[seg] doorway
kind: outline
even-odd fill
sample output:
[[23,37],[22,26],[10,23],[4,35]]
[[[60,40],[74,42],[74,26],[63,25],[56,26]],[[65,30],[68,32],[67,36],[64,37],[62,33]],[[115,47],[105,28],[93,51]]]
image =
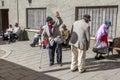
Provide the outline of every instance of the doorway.
[[8,28],[9,24],[8,11],[10,10],[6,9],[0,9],[0,32],[6,32],[4,31]]

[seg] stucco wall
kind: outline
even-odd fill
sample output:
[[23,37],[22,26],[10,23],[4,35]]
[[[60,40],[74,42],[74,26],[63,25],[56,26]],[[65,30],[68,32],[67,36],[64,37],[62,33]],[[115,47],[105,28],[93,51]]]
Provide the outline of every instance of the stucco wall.
[[[26,8],[39,8],[46,7],[47,9],[47,15],[54,17],[56,11],[59,11],[62,18],[65,24],[70,28],[71,28],[72,24],[75,20],[75,7],[86,6],[101,6],[116,5],[120,6],[120,0],[32,0],[32,4],[30,5],[29,6],[28,0],[18,0],[18,4],[19,18],[19,23],[21,27],[26,28]],[[5,0],[5,4],[4,8],[9,8],[9,23],[14,24],[17,20],[18,22],[17,11],[17,0]],[[118,9],[118,18],[116,35],[119,36],[120,36],[119,31],[120,33],[120,24],[119,26],[120,18],[120,9],[118,6],[119,11]]]

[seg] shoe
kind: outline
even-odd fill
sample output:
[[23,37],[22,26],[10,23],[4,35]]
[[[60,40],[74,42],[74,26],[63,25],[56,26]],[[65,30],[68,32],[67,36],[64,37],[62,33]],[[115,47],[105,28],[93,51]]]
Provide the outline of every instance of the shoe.
[[62,62],[61,64],[58,65],[61,66],[62,66]]
[[35,47],[35,45],[31,44],[30,45],[31,47]]
[[86,69],[82,69],[84,70],[79,71],[79,73],[82,73],[86,72]]
[[95,58],[96,60],[100,60],[100,57],[95,56]]
[[56,63],[60,66],[62,66],[62,63]]
[[105,57],[101,56],[98,57],[101,59],[105,59]]
[[70,71],[74,72],[78,70],[78,68],[74,69],[73,69]]
[[48,65],[51,66],[55,64],[51,63]]

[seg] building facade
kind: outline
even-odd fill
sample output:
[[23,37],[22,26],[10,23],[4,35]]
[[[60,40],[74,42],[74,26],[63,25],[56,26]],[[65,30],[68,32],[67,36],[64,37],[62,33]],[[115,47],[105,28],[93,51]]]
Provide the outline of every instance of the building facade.
[[112,21],[112,26],[109,31],[109,38],[119,37],[120,36],[119,31],[120,33],[120,24],[119,26],[120,18],[120,0],[84,0],[85,1],[81,0],[0,0],[0,30],[5,30],[6,26],[9,27],[6,25],[12,24],[14,25],[15,21],[16,23],[17,21],[22,28],[26,28],[29,30],[27,31],[33,30],[40,29],[38,28],[42,25],[45,25],[45,18],[48,16],[53,16],[51,17],[55,18],[55,12],[58,10],[63,20],[64,24],[66,24],[69,28],[70,29],[75,20],[81,19],[84,14],[89,14],[91,17],[91,37],[94,37],[95,33],[99,27],[105,20],[109,20]]

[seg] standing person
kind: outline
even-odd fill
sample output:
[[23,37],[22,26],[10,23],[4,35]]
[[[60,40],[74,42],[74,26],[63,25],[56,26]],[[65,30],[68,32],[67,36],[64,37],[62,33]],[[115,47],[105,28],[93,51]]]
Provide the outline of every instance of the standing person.
[[90,20],[90,16],[89,15],[85,15],[84,14],[83,19],[79,20],[74,23],[71,31],[72,33],[70,40],[70,42],[69,42],[71,46],[72,59],[71,66],[71,70],[72,72],[77,70],[77,68],[80,73],[81,73],[86,71],[85,66],[85,60],[86,54],[86,50],[88,50],[90,41],[90,26],[89,22]]
[[[56,49],[57,59],[57,65],[58,63],[61,67],[62,65],[62,48],[61,44],[56,41],[55,43],[53,39],[55,39],[61,36],[60,35],[59,27],[62,23],[62,20],[59,14],[59,12],[56,12],[56,16],[57,20],[55,21],[53,21],[53,18],[48,16],[46,19],[47,24],[44,26],[43,34],[42,41],[44,39],[44,35],[46,35],[46,33],[49,39],[49,49],[48,47],[49,53],[49,62],[50,60],[49,66],[55,65],[54,64],[54,59],[55,51]],[[50,44],[52,43],[52,40],[54,44]]]
[[[108,49],[107,50],[108,44],[108,37],[107,39],[108,35],[108,30],[110,25],[111,27],[111,21],[107,20],[109,21],[104,21],[106,22],[102,24],[98,30],[95,36],[96,40],[96,46],[95,44],[94,48],[99,48],[97,51],[95,58],[95,59],[100,60],[98,59],[103,59],[105,58],[101,55],[108,52],[107,51]],[[103,42],[104,44],[104,48],[102,48],[102,45],[101,47],[99,43]],[[101,54],[98,54],[99,53]]]

